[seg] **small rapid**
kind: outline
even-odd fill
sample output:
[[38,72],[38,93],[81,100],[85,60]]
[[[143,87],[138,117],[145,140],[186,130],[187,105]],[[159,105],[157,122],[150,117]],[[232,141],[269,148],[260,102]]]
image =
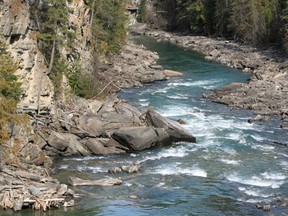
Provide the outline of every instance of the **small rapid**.
[[174,78],[166,82],[159,82],[139,88],[123,90],[120,94],[120,99],[128,101],[144,112],[149,105],[162,115],[176,120],[181,119],[187,123],[182,125],[197,138],[197,143],[176,143],[172,146],[123,155],[115,155],[104,157],[64,158],[58,161],[58,177],[77,176],[88,178],[94,178],[109,177],[107,170],[114,166],[141,164],[144,168],[143,172],[130,176],[123,174],[119,175],[123,180],[123,186],[109,188],[87,187],[82,187],[79,193],[89,194],[82,198],[78,207],[62,214],[73,215],[288,215],[288,209],[278,206],[267,212],[254,208],[256,203],[270,203],[275,200],[288,198],[288,148],[274,143],[287,142],[287,131],[280,129],[278,119],[272,119],[268,123],[254,124],[249,124],[247,119],[254,118],[253,114],[246,110],[233,110],[223,105],[214,103],[203,97],[213,90],[234,82],[246,82],[250,76],[238,70],[225,67],[205,60],[200,54],[178,47],[167,42],[160,42],[147,38],[137,38],[136,42],[145,45],[149,49],[159,53],[160,58],[158,62],[166,68],[183,72],[184,76],[180,78]]

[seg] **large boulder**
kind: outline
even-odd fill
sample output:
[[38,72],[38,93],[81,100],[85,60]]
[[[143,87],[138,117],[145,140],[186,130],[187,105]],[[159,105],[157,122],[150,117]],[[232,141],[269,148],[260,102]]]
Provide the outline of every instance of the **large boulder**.
[[48,157],[46,155],[41,149],[38,145],[36,145],[33,143],[30,142],[25,145],[25,147],[21,150],[20,154],[24,159],[25,157],[25,162],[29,164],[44,165],[45,167],[49,167],[52,163],[51,159]]
[[98,137],[103,134],[104,130],[102,121],[99,120],[99,118],[93,115],[81,115],[79,118],[79,128],[80,128],[87,132],[96,137]]
[[96,155],[102,155],[117,154],[124,153],[128,150],[130,150],[126,147],[121,145],[116,141],[112,139],[99,138],[97,139],[89,139],[85,144],[88,149]]
[[60,133],[53,131],[52,132],[47,140],[48,145],[45,146],[45,149],[48,150],[48,154],[51,155],[62,155],[67,156],[76,155],[80,155],[84,156],[89,155],[89,153],[82,145],[78,140],[78,137],[72,134],[68,134]]
[[147,24],[140,23],[136,22],[134,25],[130,26],[130,29],[132,33],[137,34],[143,35],[147,29],[147,27],[148,29]]
[[169,136],[171,141],[174,142],[184,141],[185,142],[191,142],[195,143],[196,142],[196,138],[190,133],[186,130],[177,122],[166,118],[157,113],[153,110],[149,108],[146,112],[146,121],[149,126],[152,126],[158,128],[164,128],[164,129]]
[[131,150],[137,151],[150,148],[157,145],[170,143],[169,142],[169,137],[168,135],[163,128],[145,127],[125,127],[114,131],[111,137],[121,144],[127,147]]
[[118,99],[114,99],[111,101],[105,102],[102,109],[98,112],[96,116],[103,122],[103,127],[105,131],[107,131],[117,129],[121,127],[125,127],[140,126],[142,123],[140,118],[142,114],[134,107]]

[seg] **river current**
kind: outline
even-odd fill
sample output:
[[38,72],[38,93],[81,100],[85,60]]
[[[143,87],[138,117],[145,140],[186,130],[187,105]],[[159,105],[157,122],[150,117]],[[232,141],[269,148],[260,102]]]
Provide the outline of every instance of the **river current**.
[[[273,119],[267,123],[255,124],[248,124],[248,119],[255,117],[251,112],[243,110],[231,110],[226,106],[214,103],[204,98],[202,94],[208,94],[213,90],[234,82],[246,82],[250,75],[215,63],[205,61],[201,54],[178,47],[167,42],[157,42],[153,39],[145,38],[137,38],[137,43],[143,44],[149,49],[158,53],[160,57],[158,63],[166,68],[183,72],[184,76],[179,78],[174,78],[164,82],[159,82],[140,88],[123,90],[120,94],[120,98],[128,101],[144,112],[149,105],[164,116],[177,120],[181,117],[187,124],[183,126],[197,138],[197,143],[176,143],[171,146],[124,155],[103,157],[67,158],[57,161],[57,177],[66,181],[68,176],[78,176],[90,179],[97,179],[105,177],[121,177],[123,181],[123,186],[107,187],[81,187],[75,188],[77,193],[84,194],[73,209],[54,211],[55,215],[154,215],[198,215],[202,216],[233,215],[288,215],[288,208],[272,207],[268,213],[256,208],[255,203],[269,203],[274,200],[288,198],[288,148],[280,145],[275,145],[274,142],[287,142],[287,130],[280,129],[279,120]],[[133,175],[111,175],[106,172],[112,166],[131,165],[139,162],[144,167],[144,171]]]

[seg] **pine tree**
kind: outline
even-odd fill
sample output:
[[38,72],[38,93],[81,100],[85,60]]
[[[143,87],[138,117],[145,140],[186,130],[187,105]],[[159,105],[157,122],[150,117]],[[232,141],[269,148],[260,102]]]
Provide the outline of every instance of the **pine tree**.
[[66,0],[48,0],[43,3],[42,7],[40,7],[38,11],[41,23],[40,24],[40,31],[39,38],[42,43],[41,44],[42,49],[45,54],[45,56],[49,57],[49,63],[48,74],[52,73],[55,56],[57,53],[57,49],[70,34],[68,34],[68,8],[66,4]]
[[146,15],[147,17],[147,7],[146,9],[147,5],[145,4],[147,4],[146,0],[141,0],[140,3],[139,9],[139,13],[137,18],[139,22],[145,22],[147,18]]
[[218,35],[222,36],[229,35],[231,34],[231,30],[230,26],[232,10],[231,0],[217,0],[215,7],[215,18],[214,18],[216,23],[215,26],[215,30],[217,34]]
[[125,6],[126,0],[98,0],[93,2],[93,9],[92,7],[93,13],[93,27],[92,32],[94,40],[93,42],[95,49],[98,54],[111,54],[119,52],[121,48],[121,45],[125,42],[126,36],[126,30],[125,26],[126,22],[125,10]]
[[[20,115],[16,114],[16,105],[20,98],[22,92],[20,87],[20,83],[17,80],[17,76],[14,75],[18,67],[14,62],[12,58],[7,51],[6,44],[0,39],[0,152],[3,157],[3,152],[5,153],[8,148],[9,151],[10,146],[6,146],[7,141],[10,139],[11,133],[10,128],[14,126],[15,124],[20,125],[25,125],[27,122],[27,117]],[[4,158],[0,156],[0,163],[1,163]]]
[[234,28],[237,35],[240,38],[244,41],[249,41],[255,44],[267,44],[270,40],[272,35],[270,34],[275,34],[275,32],[271,32],[272,25],[276,19],[277,14],[277,10],[279,2],[278,0],[248,0],[238,1],[234,0],[233,5],[233,13],[232,17],[233,23]]
[[22,85],[18,82],[17,81],[17,77],[13,74],[17,71],[17,66],[13,61],[11,57],[7,51],[6,45],[4,41],[0,40],[0,96],[4,97],[7,99],[15,100],[18,101],[20,97],[22,91],[20,86]]
[[283,4],[282,18],[283,22],[283,45],[286,51],[288,52],[288,4],[286,1],[285,4]]

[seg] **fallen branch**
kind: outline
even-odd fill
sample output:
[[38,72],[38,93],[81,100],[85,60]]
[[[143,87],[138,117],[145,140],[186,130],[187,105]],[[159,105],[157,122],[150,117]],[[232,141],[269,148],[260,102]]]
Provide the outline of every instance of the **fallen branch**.
[[0,192],[4,190],[17,189],[22,189],[26,187],[23,185],[18,185],[12,186],[14,185],[10,186],[0,186]]
[[[52,199],[47,199],[41,201],[48,202],[63,202],[66,200],[63,198],[50,198]],[[24,199],[24,201],[23,202],[28,204],[32,204],[37,202],[37,200],[31,199]]]
[[91,99],[95,99],[96,98],[103,93],[108,86],[113,83],[114,80],[111,80],[98,94],[94,97]]
[[69,177],[68,182],[73,186],[109,186],[118,185],[122,184],[122,181],[119,179],[109,179],[91,180],[85,180],[75,177]]

